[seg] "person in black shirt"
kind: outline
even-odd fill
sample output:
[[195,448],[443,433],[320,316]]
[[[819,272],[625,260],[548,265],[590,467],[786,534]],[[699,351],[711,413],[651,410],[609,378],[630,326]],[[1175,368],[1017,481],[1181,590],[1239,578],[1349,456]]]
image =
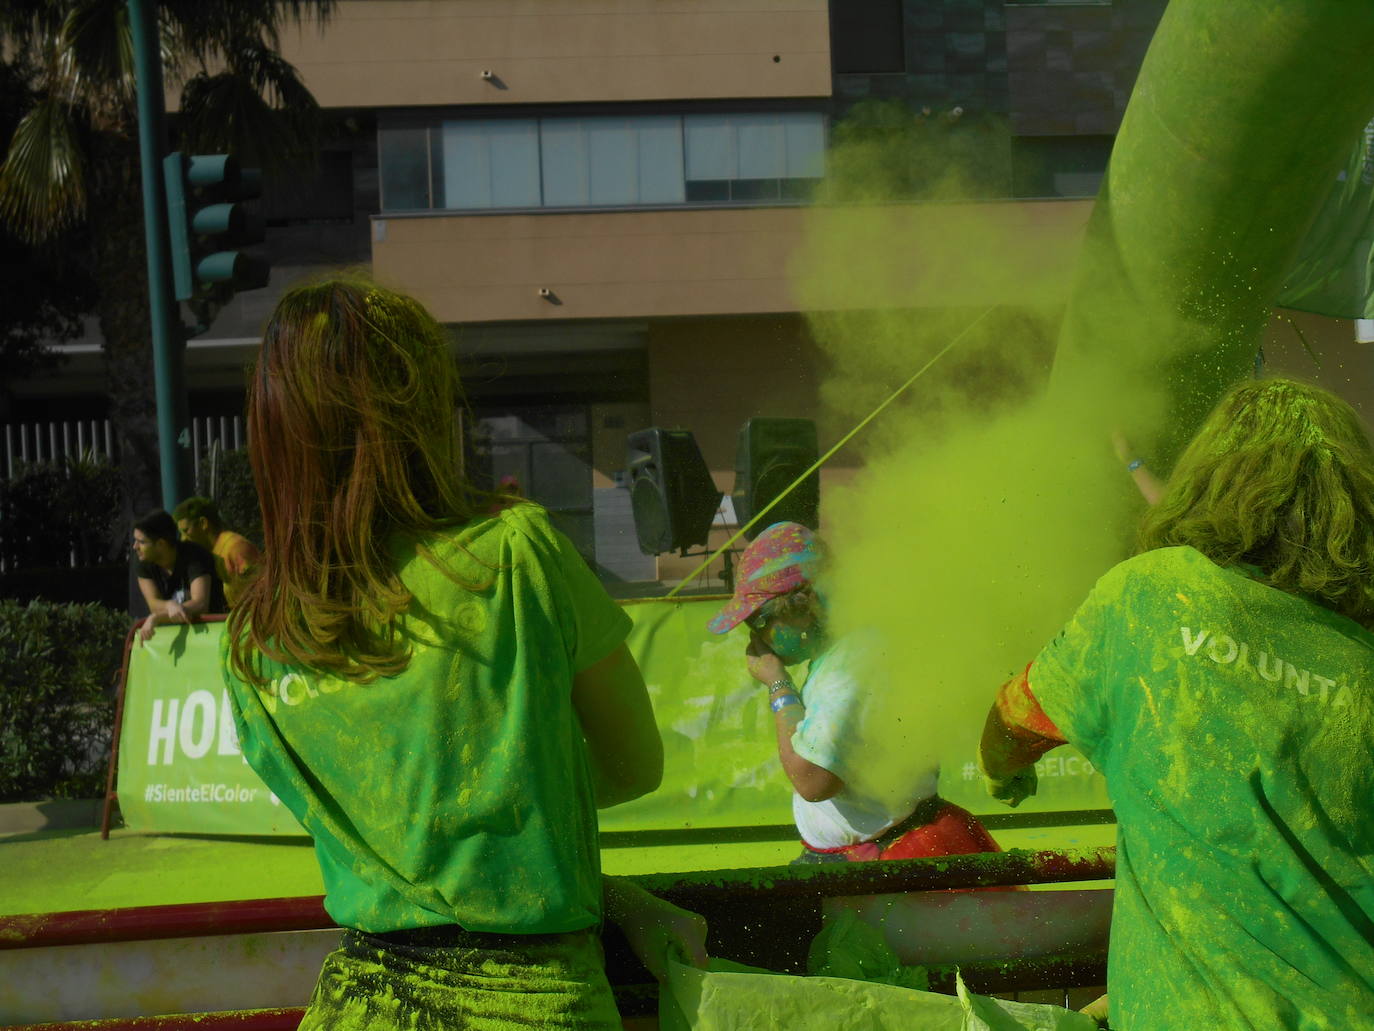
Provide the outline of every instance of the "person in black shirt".
[[227,612],[221,582],[217,579],[213,557],[209,551],[189,541],[178,541],[175,521],[170,514],[156,509],[134,523],[133,544],[138,558],[137,571],[139,588],[147,603],[150,614],[138,627],[141,640],[149,639],[158,625],[174,622],[188,623],[203,612]]

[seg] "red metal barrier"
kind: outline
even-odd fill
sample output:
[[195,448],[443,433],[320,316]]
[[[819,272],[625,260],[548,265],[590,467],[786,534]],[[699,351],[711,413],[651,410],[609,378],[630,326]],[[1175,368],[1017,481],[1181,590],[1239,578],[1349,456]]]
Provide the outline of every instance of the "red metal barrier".
[[8,1026],[6,1031],[295,1031],[304,1015],[304,1008],[283,1008],[278,1009],[174,1015],[87,1021],[63,1022]]
[[267,932],[327,929],[336,925],[323,908],[323,896],[301,897],[91,910],[0,917],[0,948],[42,947]]

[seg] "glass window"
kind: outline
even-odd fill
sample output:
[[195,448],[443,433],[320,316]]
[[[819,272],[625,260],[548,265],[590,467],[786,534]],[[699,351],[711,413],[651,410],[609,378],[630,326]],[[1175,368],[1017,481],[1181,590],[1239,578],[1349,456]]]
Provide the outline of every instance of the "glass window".
[[442,123],[443,193],[441,206],[450,209],[537,207],[540,203],[540,180],[538,122],[533,119],[484,121],[446,121]]
[[588,143],[590,203],[594,205],[628,205],[638,202],[638,149],[636,135],[627,118],[599,118],[589,121]]
[[785,137],[785,177],[790,179],[805,178],[820,178],[824,175],[825,133],[824,118],[817,112],[793,112],[780,115]]
[[678,116],[638,118],[638,143],[639,202],[652,204],[680,203],[685,200],[682,121]]
[[429,167],[429,128],[379,127],[378,136],[382,211],[426,209],[431,207]]
[[738,174],[738,163],[735,151],[735,136],[730,115],[689,115],[684,118],[686,180],[725,180],[736,178]]
[[683,179],[681,121],[676,115],[621,118],[545,119],[541,121],[541,155],[545,206],[621,205],[679,203],[685,199]]
[[541,120],[540,127],[542,174],[543,178],[543,203],[548,206],[563,207],[581,207],[589,204],[587,137],[581,119],[552,118]]
[[787,200],[804,197],[824,169],[825,117],[819,112],[746,112],[718,114],[441,121],[435,128],[380,129],[383,210],[438,208],[457,210],[557,207],[561,208]]
[[757,179],[741,179],[733,180],[730,184],[730,194],[731,200],[744,202],[753,201],[778,200],[781,196],[780,189],[781,180],[777,178],[759,178]]
[[686,182],[686,200],[692,202],[721,202],[730,200],[730,180],[694,180]]
[[544,506],[551,509],[591,508],[591,485],[590,448],[585,442],[533,443],[530,447],[532,481],[529,485],[530,496],[537,499]]
[[785,154],[784,131],[779,115],[774,114],[736,116],[733,120],[737,136],[738,168],[737,179],[776,179],[785,176]]
[[687,200],[702,202],[725,200],[744,202],[789,199],[804,195],[806,189],[787,185],[787,181],[817,179],[823,174],[825,141],[824,118],[819,112],[780,112],[772,113],[687,116],[684,120],[686,148]]

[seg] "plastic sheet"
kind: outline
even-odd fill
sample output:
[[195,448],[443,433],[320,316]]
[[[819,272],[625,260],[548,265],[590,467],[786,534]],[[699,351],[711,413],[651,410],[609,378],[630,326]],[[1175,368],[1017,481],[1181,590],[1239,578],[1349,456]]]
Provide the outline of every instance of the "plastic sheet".
[[1095,1031],[1098,1025],[1091,1017],[1053,1006],[1005,1001],[969,993],[959,979],[957,997],[838,977],[801,977],[777,974],[715,959],[706,971],[671,961],[669,981],[660,990],[660,1028],[664,1031],[772,1031],[777,1028],[835,1031]]

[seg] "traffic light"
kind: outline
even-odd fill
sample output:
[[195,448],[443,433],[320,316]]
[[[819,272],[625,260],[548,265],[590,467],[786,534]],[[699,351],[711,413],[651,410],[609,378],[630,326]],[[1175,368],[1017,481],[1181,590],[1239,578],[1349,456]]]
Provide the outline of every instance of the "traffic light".
[[233,155],[185,155],[175,151],[164,158],[164,168],[175,295],[178,300],[190,300],[201,287],[222,286],[234,291],[258,289],[267,286],[270,274],[267,260],[237,248],[262,242],[266,231],[261,214],[242,203],[261,196],[261,178],[258,169],[241,169]]
[[[817,461],[818,448],[815,422],[805,419],[751,418],[740,428],[732,500],[738,522],[743,526]],[[771,524],[782,521],[798,522],[814,530],[819,524],[819,474],[812,472],[745,534],[750,541]]]
[[693,434],[686,430],[651,428],[630,434],[627,439],[628,465],[631,482],[631,504],[638,545],[644,555],[653,555],[705,544],[723,494],[716,489]]

